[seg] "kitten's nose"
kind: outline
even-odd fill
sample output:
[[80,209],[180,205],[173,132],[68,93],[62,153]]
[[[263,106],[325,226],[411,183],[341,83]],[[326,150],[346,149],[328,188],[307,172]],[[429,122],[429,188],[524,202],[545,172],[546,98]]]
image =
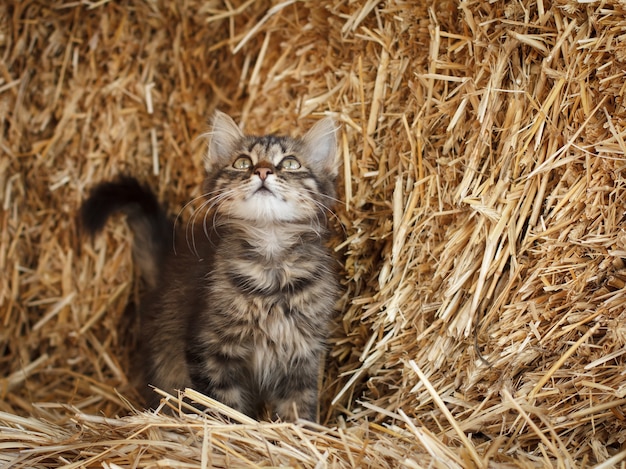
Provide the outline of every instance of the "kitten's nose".
[[273,173],[273,172],[270,168],[264,167],[257,167],[255,171],[255,175],[256,173],[263,182],[266,179],[268,175]]

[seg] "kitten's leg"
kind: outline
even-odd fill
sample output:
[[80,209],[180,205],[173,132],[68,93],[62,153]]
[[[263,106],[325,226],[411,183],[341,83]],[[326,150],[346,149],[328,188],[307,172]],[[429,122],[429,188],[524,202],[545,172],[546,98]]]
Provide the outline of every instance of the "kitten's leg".
[[277,382],[272,404],[276,415],[284,421],[295,421],[297,417],[314,422],[317,420],[318,382],[318,374],[320,357],[316,356],[312,356],[305,359],[300,359],[293,363],[282,379]]
[[188,352],[188,358],[191,380],[195,389],[224,404],[251,417],[256,418],[254,405],[251,401],[247,387],[248,380],[245,375],[245,366],[242,359],[222,354],[205,355]]

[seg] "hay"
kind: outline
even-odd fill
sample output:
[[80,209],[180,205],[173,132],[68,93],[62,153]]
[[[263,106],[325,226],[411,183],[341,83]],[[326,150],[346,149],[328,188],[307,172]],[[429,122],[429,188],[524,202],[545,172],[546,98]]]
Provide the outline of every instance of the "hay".
[[[501,466],[612,467],[625,464],[626,235],[624,229],[626,7],[618,1],[423,2],[206,1],[164,2],[57,2],[49,5],[11,0],[0,5],[0,302],[0,463],[14,467],[474,467]],[[175,212],[198,194],[207,118],[216,107],[230,113],[251,132],[302,132],[321,115],[332,112],[343,125],[340,144],[344,164],[337,244],[346,290],[323,381],[322,425],[253,422],[214,402],[208,415],[198,415],[172,395],[162,404],[182,411],[172,414],[139,412],[131,377],[132,310],[137,297],[127,229],[120,219],[92,244],[78,237],[74,216],[89,187],[122,171],[146,179]]]

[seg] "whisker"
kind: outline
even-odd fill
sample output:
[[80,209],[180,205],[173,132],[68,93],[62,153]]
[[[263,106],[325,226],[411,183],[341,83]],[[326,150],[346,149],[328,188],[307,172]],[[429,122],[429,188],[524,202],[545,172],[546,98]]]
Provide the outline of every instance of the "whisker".
[[308,200],[316,205],[321,209],[323,213],[328,212],[339,224],[345,236],[347,236],[347,231],[345,225],[341,220],[337,214],[331,208],[326,205],[308,194],[321,195],[319,196],[325,197],[333,201],[341,203],[341,201],[332,197],[321,194],[319,194],[312,190],[304,188],[305,193],[300,194]]
[[[190,218],[187,222],[185,229],[185,237],[187,244],[188,249],[190,249],[196,257],[200,257],[196,247],[195,240],[195,230],[193,229],[195,222],[195,218],[197,215],[199,209],[195,209],[192,214]],[[204,201],[201,205],[203,208],[210,201]],[[191,236],[191,242],[189,241]]]
[[194,198],[185,204],[178,212],[175,218],[173,225],[173,235],[172,237],[173,251],[175,255],[177,254],[176,245],[176,229],[178,222],[182,215],[185,209],[198,200],[208,197],[208,196],[219,192],[219,190],[215,190],[210,192],[204,193]]
[[221,200],[222,200],[236,191],[232,190],[219,196],[212,199],[213,202],[205,211],[202,224],[204,233],[208,240],[210,240],[209,232],[207,226],[207,218],[209,213],[213,212],[213,227],[217,226],[216,222],[217,218],[216,217],[220,210],[213,210],[213,208],[219,204]]
[[[192,224],[192,229],[194,245],[194,248],[197,254],[197,249],[195,249],[195,223],[199,218],[199,214],[203,211],[202,225],[205,236],[210,242],[211,238],[207,226],[207,217],[209,213],[213,212],[215,217],[219,212],[219,210],[212,210],[218,206],[226,199],[237,191],[231,189],[223,192],[209,199],[198,208],[190,220]],[[216,218],[214,218],[214,227],[215,223]]]
[[305,191],[311,193],[316,194],[325,199],[327,199],[334,203],[341,204],[343,203],[343,201],[334,197],[325,194],[319,193],[316,192],[310,189],[304,188]]
[[302,190],[307,193],[316,195],[322,198],[327,199],[332,202],[335,203],[339,204],[343,203],[341,200],[326,194],[321,193],[309,188],[305,187],[301,187]]
[[195,224],[200,214],[205,210],[210,211],[214,206],[218,205],[220,201],[232,194],[235,191],[231,190],[223,191],[217,190],[215,191],[208,192],[199,197],[198,197],[193,200],[197,200],[202,197],[212,194],[218,194],[213,197],[206,199],[198,208],[194,210],[190,218],[187,222],[185,230],[185,240],[186,238],[188,248],[199,258],[199,253],[197,249],[195,235]]

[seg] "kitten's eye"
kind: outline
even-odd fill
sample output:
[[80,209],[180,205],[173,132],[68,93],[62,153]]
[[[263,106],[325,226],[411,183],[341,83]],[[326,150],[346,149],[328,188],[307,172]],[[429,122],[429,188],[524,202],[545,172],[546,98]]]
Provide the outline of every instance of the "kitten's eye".
[[250,158],[246,156],[240,156],[240,157],[236,159],[232,166],[236,169],[241,170],[246,170],[252,167],[252,162]]
[[292,156],[287,156],[289,157],[284,158],[279,164],[280,169],[289,170],[296,170],[301,168],[301,164],[299,162],[296,158]]

